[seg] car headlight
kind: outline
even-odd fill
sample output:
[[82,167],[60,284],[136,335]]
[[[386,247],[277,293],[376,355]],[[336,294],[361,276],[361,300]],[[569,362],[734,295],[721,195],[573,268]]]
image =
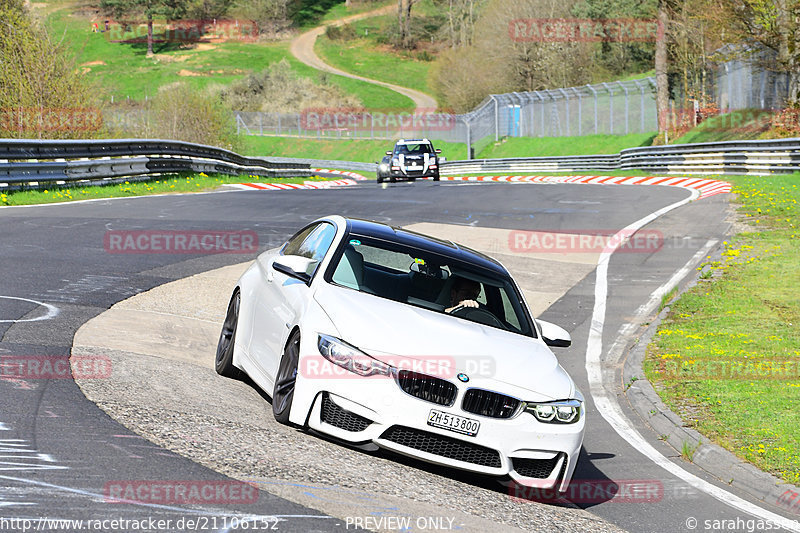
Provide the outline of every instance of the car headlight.
[[532,414],[538,421],[546,423],[565,424],[569,424],[577,422],[580,418],[581,406],[581,401],[573,399],[548,402],[532,402],[526,403],[526,411]]
[[389,165],[385,163],[381,163],[379,166],[380,170],[384,171],[389,169]]
[[366,377],[375,375],[392,376],[394,370],[391,366],[378,360],[337,338],[319,333],[318,338],[318,348],[321,355],[326,359],[332,363],[348,370],[358,375]]

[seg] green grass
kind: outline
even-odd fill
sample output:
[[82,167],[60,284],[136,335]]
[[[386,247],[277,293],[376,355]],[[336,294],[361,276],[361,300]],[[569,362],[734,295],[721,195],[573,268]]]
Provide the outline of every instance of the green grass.
[[126,99],[141,100],[154,96],[160,87],[178,81],[184,82],[197,89],[213,85],[226,85],[251,72],[258,72],[283,59],[287,60],[298,75],[316,80],[324,79],[339,87],[342,91],[356,96],[366,108],[391,108],[408,109],[413,108],[413,101],[389,89],[349,78],[322,73],[299,62],[290,55],[288,42],[264,43],[233,41],[197,46],[193,44],[155,43],[155,56],[147,59],[145,43],[115,43],[108,40],[106,33],[91,33],[89,20],[70,13],[66,10],[58,10],[49,15],[46,23],[52,36],[62,39],[76,57],[76,62],[96,86],[99,98],[107,104],[113,98],[115,103]]
[[[374,162],[380,159],[385,151],[392,147],[393,141],[377,140],[320,140],[289,137],[261,136],[249,136],[242,135],[240,139],[243,153],[250,155],[265,156],[300,157],[320,159],[331,159],[364,162]],[[631,134],[618,136],[598,135],[578,137],[532,138],[507,138],[498,143],[493,143],[475,157],[482,158],[522,157],[597,154],[614,154],[625,148],[648,145],[655,134]],[[441,149],[448,160],[459,160],[466,159],[467,152],[465,143],[452,143],[433,140],[434,146]],[[612,175],[642,175],[638,171],[622,172],[611,172]]]
[[[347,72],[417,90],[427,94],[435,93],[429,85],[429,72],[432,65],[432,55],[418,50],[398,51],[380,41],[389,28],[397,24],[396,13],[355,21],[349,25],[355,30],[357,38],[345,41],[333,41],[324,34],[317,39],[315,51],[325,62]],[[430,5],[427,10],[415,7],[414,16],[419,16],[430,10]]]
[[642,134],[614,135],[591,135],[576,137],[513,137],[505,138],[496,143],[492,142],[476,156],[480,158],[533,157],[542,156],[590,155],[599,154],[617,154],[621,149],[650,145],[656,133],[646,133]]
[[350,8],[346,7],[345,3],[342,1],[330,7],[320,16],[305,21],[301,26],[301,30],[308,30],[323,23],[368,11],[375,10],[388,5],[397,5],[393,0],[384,0],[379,2],[366,2],[354,3]]
[[54,203],[93,199],[176,193],[199,192],[213,190],[225,184],[249,182],[262,183],[301,183],[311,180],[325,181],[333,178],[314,177],[286,178],[266,178],[252,175],[246,176],[212,175],[200,174],[184,174],[160,177],[152,180],[127,182],[112,185],[80,187],[62,186],[46,189],[15,191],[7,193],[0,193],[0,206],[28,205]]
[[429,94],[433,93],[428,83],[428,74],[432,63],[415,59],[406,54],[392,53],[388,48],[378,49],[372,41],[366,38],[360,38],[345,42],[332,41],[323,35],[318,38],[314,51],[327,63],[347,72],[417,90]]
[[669,144],[677,144],[757,139],[769,128],[771,112],[762,110],[750,109],[745,109],[710,117],[675,140]]
[[[393,141],[385,140],[347,140],[343,141],[331,140],[300,139],[296,138],[260,136],[242,136],[242,153],[252,156],[273,156],[324,159],[361,162],[373,162],[380,161],[386,151],[393,148]],[[442,155],[450,159],[461,159],[466,153],[466,145],[462,143],[448,143],[440,141],[433,141],[434,147],[442,149]]]
[[612,80],[600,80],[603,81],[627,81],[638,80],[646,78],[655,76],[655,70],[653,69],[648,71],[640,73],[632,74],[623,77],[618,79]]
[[[720,258],[709,257],[700,269],[713,269],[713,275],[702,278],[697,285],[671,304],[670,314],[660,327],[654,341],[648,348],[645,371],[667,405],[683,417],[684,422],[742,458],[790,483],[800,483],[800,374],[797,370],[800,366],[800,232],[798,228],[799,174],[767,177],[728,176],[721,178],[733,183],[741,205],[739,212],[754,230],[738,234],[725,244]],[[779,378],[776,370],[785,364],[794,365],[794,370]]]

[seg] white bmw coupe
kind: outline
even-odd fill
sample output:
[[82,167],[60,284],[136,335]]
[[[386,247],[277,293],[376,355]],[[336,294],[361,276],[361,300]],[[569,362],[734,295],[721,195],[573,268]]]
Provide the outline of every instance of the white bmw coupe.
[[574,471],[585,431],[584,398],[548,346],[570,346],[570,335],[558,326],[532,318],[519,288],[503,265],[482,254],[459,245],[379,223],[333,216],[315,221],[298,232],[280,248],[263,252],[238,281],[229,304],[214,361],[218,374],[240,378],[242,370],[272,398],[272,408],[277,421],[311,429],[366,449],[382,448],[433,463],[494,476],[507,476],[522,485],[565,492]]

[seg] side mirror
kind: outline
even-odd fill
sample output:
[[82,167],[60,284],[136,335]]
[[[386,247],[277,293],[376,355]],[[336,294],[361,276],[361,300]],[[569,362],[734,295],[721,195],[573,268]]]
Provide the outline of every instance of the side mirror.
[[538,323],[541,329],[543,340],[548,346],[555,347],[569,347],[571,344],[571,336],[566,330],[554,324],[541,320],[537,320]]
[[385,154],[387,155],[391,155],[394,153],[391,151],[386,151]]
[[443,152],[442,151],[441,149],[435,149],[435,153],[439,154]]
[[307,285],[309,284],[312,275],[318,263],[316,260],[300,256],[291,255],[287,255],[274,260],[271,267],[275,270],[300,281]]

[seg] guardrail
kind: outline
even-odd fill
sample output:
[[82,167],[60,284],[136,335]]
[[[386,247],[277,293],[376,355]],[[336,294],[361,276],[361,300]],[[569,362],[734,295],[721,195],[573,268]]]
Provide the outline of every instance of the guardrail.
[[[303,177],[321,173],[311,169],[330,167],[349,170],[375,172],[376,164],[329,160],[247,157],[220,148],[178,141],[160,140],[32,140],[0,139],[0,191],[42,184],[64,184],[71,182],[86,184],[105,183],[116,178],[145,178],[152,175],[185,171],[256,175],[274,177]],[[507,173],[640,170],[656,173],[721,174],[750,174],[759,175],[800,172],[800,138],[775,140],[732,141],[623,149],[619,154],[575,156],[466,160],[442,162],[441,171],[448,174],[485,173]]]
[[644,170],[655,173],[718,174],[744,174],[763,175],[800,172],[800,138],[772,140],[732,141],[634,148],[622,150],[619,154],[605,155],[492,159],[449,161],[441,165],[442,172],[450,174],[508,172],[518,173],[537,172],[559,172],[608,170]]
[[2,139],[0,143],[0,187],[5,190],[41,184],[65,184],[70,181],[85,184],[103,183],[115,178],[142,177],[159,174],[186,171],[253,175],[273,177],[302,177],[314,175],[308,162],[294,161],[275,161],[265,158],[247,157],[216,147],[178,141],[126,139],[120,140],[30,140]]

